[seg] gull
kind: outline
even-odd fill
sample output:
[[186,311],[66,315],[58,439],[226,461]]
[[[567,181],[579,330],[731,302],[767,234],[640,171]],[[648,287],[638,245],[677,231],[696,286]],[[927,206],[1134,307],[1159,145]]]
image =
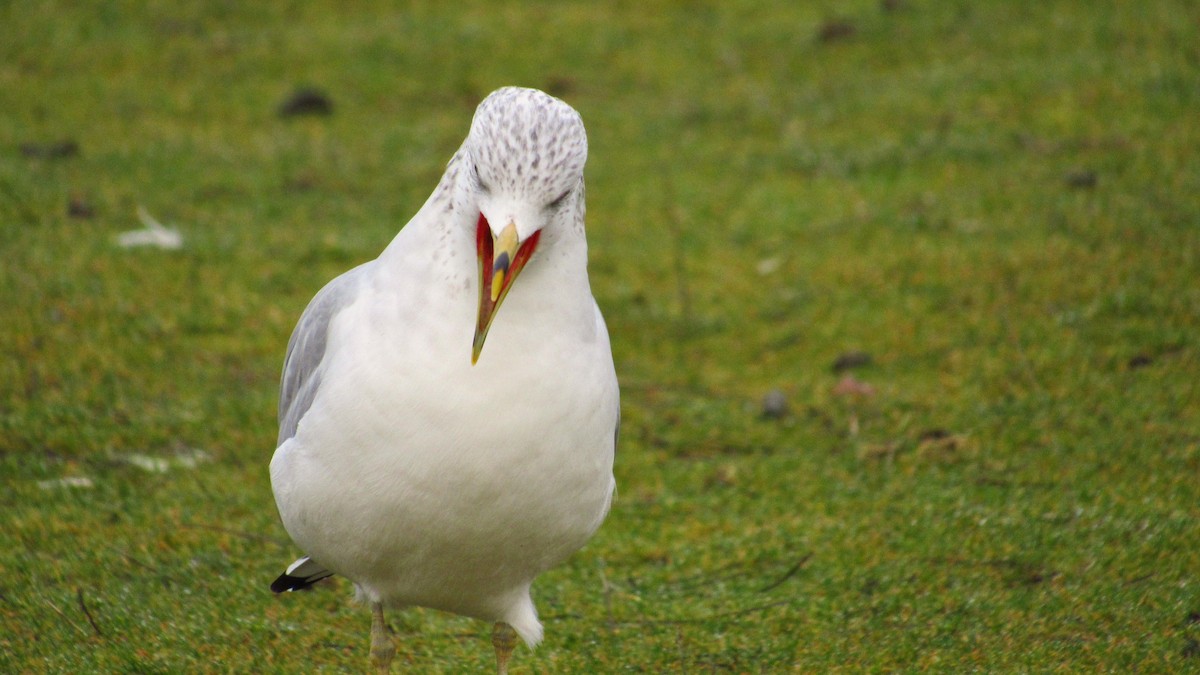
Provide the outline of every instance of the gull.
[[276,593],[305,588],[335,573],[349,579],[372,614],[370,661],[378,672],[388,672],[396,649],[383,610],[418,605],[492,622],[498,673],[505,674],[518,637],[533,648],[544,636],[529,592],[534,578],[582,548],[606,517],[616,485],[612,471],[619,418],[619,393],[607,330],[588,281],[583,172],[587,154],[586,134],[579,114],[565,102],[533,89],[506,87],[493,92],[478,105],[467,137],[428,200],[378,257],[339,276],[321,289],[302,314],[288,344],[281,384],[278,445],[270,465],[271,483],[283,526],[304,554],[270,585]]

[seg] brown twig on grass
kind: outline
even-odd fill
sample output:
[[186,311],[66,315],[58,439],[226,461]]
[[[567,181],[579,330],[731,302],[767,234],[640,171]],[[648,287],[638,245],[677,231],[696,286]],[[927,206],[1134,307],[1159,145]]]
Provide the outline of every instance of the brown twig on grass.
[[104,637],[104,636],[98,624],[89,610],[85,602],[82,588],[77,588],[77,597],[78,603],[85,616],[93,629],[97,637]]
[[764,593],[773,589],[781,585],[797,573],[801,569],[802,569],[813,556],[811,552],[804,555],[790,568],[781,576],[760,589],[759,591]]
[[44,598],[45,601],[53,611],[54,611],[76,630],[80,632],[80,634],[86,636],[88,632],[73,621],[52,601],[48,598]]

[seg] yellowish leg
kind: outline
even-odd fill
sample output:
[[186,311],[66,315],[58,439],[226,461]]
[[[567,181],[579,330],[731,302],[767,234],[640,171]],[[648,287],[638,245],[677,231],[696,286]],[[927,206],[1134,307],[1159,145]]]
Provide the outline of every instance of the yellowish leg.
[[496,622],[493,629],[492,640],[496,654],[498,675],[508,675],[508,662],[516,644],[517,636],[514,630],[509,624],[502,622]]
[[373,616],[371,634],[371,660],[373,668],[381,675],[389,674],[391,663],[396,651],[395,645],[389,628],[386,623],[381,603],[372,603]]

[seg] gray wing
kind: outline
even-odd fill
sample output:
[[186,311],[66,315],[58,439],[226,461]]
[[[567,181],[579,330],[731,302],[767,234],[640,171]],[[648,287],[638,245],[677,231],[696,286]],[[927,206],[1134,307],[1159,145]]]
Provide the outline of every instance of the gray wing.
[[304,311],[290,338],[283,368],[278,414],[280,426],[277,447],[294,436],[300,420],[310,407],[319,389],[322,378],[322,363],[325,355],[328,329],[333,318],[354,300],[363,278],[374,262],[367,262],[337,277],[320,290]]

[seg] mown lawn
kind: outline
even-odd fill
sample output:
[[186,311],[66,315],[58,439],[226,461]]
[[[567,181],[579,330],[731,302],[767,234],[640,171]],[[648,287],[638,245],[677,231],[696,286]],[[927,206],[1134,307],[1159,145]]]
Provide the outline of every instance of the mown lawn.
[[[312,593],[273,597],[266,586],[297,553],[278,522],[268,482],[278,374],[289,332],[307,301],[333,275],[376,255],[429,194],[482,96],[505,83],[542,87],[576,106],[590,129],[589,223],[592,286],[608,319],[624,395],[618,502],[590,546],[534,586],[548,640],[535,652],[517,651],[516,672],[1200,672],[1200,10],[1191,2],[876,0],[856,2],[422,3],[391,9],[380,3],[6,3],[0,10],[0,672],[336,672],[366,669],[369,616],[341,581]],[[392,617],[402,642],[399,664],[417,672],[485,672],[493,662],[486,624],[415,609]],[[183,235],[181,249],[121,248],[118,234],[139,228],[138,207]],[[280,117],[280,104],[303,86],[324,91],[333,114]]]

